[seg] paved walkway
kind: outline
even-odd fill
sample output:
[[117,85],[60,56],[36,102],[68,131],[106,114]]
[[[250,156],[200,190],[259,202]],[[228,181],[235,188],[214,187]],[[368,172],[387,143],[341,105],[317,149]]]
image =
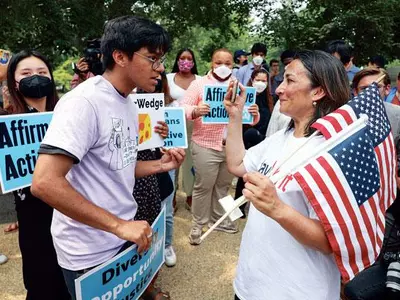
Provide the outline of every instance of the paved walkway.
[[[234,275],[240,241],[240,233],[232,235],[216,232],[212,234],[199,246],[191,246],[188,242],[188,235],[190,228],[190,214],[184,207],[184,194],[178,193],[178,209],[175,219],[174,243],[178,261],[176,266],[172,268],[163,267],[158,281],[162,289],[170,292],[172,299],[187,300],[233,300],[232,282]],[[0,300],[25,300],[25,292],[22,280],[21,265],[21,257],[18,245],[18,233],[4,234],[3,226],[16,219],[12,197],[4,195],[0,197],[0,252],[6,254],[10,260],[5,264],[0,266]],[[244,220],[239,220],[239,226],[242,232],[244,225]]]

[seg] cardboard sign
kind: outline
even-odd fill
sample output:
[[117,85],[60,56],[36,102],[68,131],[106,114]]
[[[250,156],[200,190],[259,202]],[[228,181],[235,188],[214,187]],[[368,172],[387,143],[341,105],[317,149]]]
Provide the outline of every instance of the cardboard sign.
[[164,93],[156,93],[154,94],[133,94],[132,96],[135,103],[138,107],[139,113],[139,151],[149,149],[161,147],[164,145],[164,141],[162,137],[158,134],[154,132],[154,129],[158,121],[164,121],[164,111],[165,107],[164,100]]
[[35,113],[0,116],[0,182],[3,193],[5,193],[26,187],[31,185],[34,168],[36,164],[38,154],[38,150],[51,121],[53,114],[51,111],[44,113]]
[[130,247],[107,262],[97,267],[75,280],[75,287],[77,300],[99,300],[124,299],[136,300],[140,297],[152,280],[155,275],[164,263],[165,235],[165,206],[152,226],[153,230],[152,245],[150,249],[142,254],[137,253],[136,244]]
[[169,133],[168,137],[164,141],[164,147],[168,149],[169,148],[188,148],[187,134],[186,127],[186,119],[185,112],[184,108],[178,107],[165,107],[165,121],[168,125],[169,129]]
[[[210,113],[202,117],[202,122],[208,124],[229,124],[229,119],[228,114],[223,104],[224,99],[228,86],[214,85],[206,85],[204,88],[203,98],[203,102],[210,105]],[[243,124],[253,124],[253,116],[247,111],[248,107],[256,103],[256,89],[253,87],[245,87],[246,91],[246,100],[243,112]]]

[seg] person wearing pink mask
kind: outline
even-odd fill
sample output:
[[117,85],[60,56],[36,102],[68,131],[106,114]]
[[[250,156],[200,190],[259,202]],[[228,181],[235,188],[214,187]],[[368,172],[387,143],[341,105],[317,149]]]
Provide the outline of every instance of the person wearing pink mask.
[[[211,69],[206,76],[192,82],[185,94],[182,103],[185,108],[187,118],[194,121],[193,132],[191,143],[191,151],[195,173],[195,182],[193,192],[192,213],[193,219],[189,239],[190,244],[195,245],[201,244],[200,237],[205,226],[211,226],[215,222],[223,215],[224,211],[218,200],[228,195],[228,191],[234,175],[229,173],[226,162],[225,147],[225,141],[227,133],[227,124],[203,124],[201,117],[210,113],[210,108],[208,104],[203,103],[203,91],[205,85],[228,85],[232,77],[233,61],[233,54],[228,50],[223,48],[215,51],[212,56]],[[215,229],[228,233],[236,233],[238,230],[235,224],[226,219]],[[254,124],[258,124],[259,118],[258,105],[254,104],[247,109],[254,117]]]
[[[197,79],[202,78],[196,74],[198,74],[194,52],[190,48],[185,48],[180,50],[177,54],[173,68],[171,73],[167,74],[167,79],[171,97],[179,103],[183,98],[184,94],[192,82]],[[186,203],[186,207],[190,209],[192,202],[192,196],[194,181],[193,161],[189,149],[186,149],[186,156],[182,166],[182,181],[183,189],[187,196]],[[189,120],[186,122],[188,139],[190,142],[193,128],[193,122]],[[179,177],[179,171],[176,174],[176,182]],[[174,199],[174,207],[175,205],[175,197]]]

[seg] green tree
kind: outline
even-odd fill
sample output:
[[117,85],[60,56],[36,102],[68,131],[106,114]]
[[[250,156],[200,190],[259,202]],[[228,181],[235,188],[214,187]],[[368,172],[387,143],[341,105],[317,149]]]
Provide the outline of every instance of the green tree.
[[356,0],[352,1],[340,0],[311,0],[307,1],[289,0],[284,0],[281,7],[274,6],[271,0],[266,0],[258,3],[269,8],[260,16],[263,21],[262,32],[267,35],[272,45],[279,45],[286,48],[323,48],[327,41],[335,39],[344,39],[354,47],[356,60],[360,63],[365,63],[370,56],[378,54],[384,55],[389,60],[400,56],[400,35],[397,28],[400,20],[396,13],[399,0]]
[[7,48],[15,52],[25,48],[36,49],[47,56],[57,65],[71,55],[79,55],[84,47],[87,39],[100,36],[106,21],[117,16],[133,14],[146,16],[165,26],[173,38],[180,38],[188,29],[197,25],[203,28],[225,32],[229,32],[231,21],[240,27],[246,24],[252,6],[251,1],[239,0],[183,0],[177,1],[144,0],[140,1],[124,0],[56,0],[52,1],[34,0],[21,0],[17,1],[5,0],[2,4],[2,16],[0,20],[0,47]]

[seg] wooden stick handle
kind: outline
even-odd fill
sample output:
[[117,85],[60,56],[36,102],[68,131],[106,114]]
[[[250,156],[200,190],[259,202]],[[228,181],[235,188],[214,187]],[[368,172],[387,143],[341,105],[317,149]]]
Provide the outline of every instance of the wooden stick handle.
[[218,221],[214,223],[212,227],[210,227],[200,238],[201,243],[208,235],[230,215],[235,209],[239,207],[243,204],[247,202],[247,199],[243,196],[242,196],[236,200],[235,201],[235,205],[221,217]]

